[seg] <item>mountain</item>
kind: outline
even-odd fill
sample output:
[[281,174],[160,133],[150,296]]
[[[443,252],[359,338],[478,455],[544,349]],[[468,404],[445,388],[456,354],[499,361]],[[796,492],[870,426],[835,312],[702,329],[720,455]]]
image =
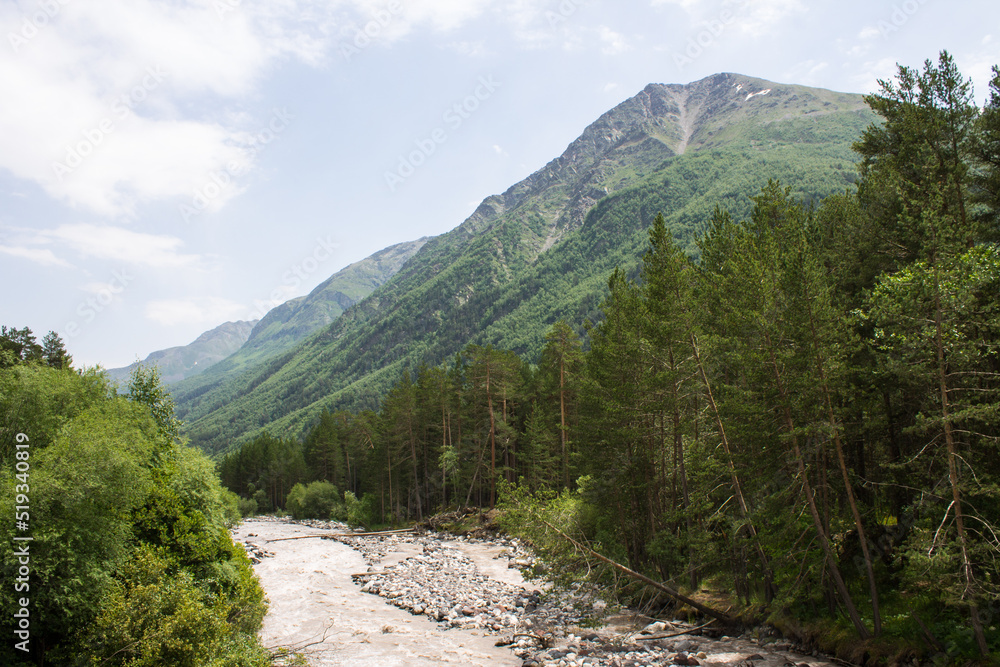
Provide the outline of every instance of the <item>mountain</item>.
[[388,280],[423,246],[427,238],[392,245],[342,269],[313,289],[309,294],[289,300],[267,312],[257,323],[241,345],[207,371],[198,375],[191,375],[171,387],[172,394],[179,396],[198,395],[217,385],[246,372],[261,362],[294,346],[305,338],[334,321],[348,308],[371,293]]
[[581,330],[584,322],[597,316],[609,274],[617,265],[634,272],[645,243],[645,230],[658,212],[663,212],[675,236],[696,254],[695,239],[705,228],[714,208],[720,205],[740,217],[750,210],[750,200],[770,178],[778,178],[802,199],[814,200],[850,187],[856,174],[851,144],[875,118],[860,96],[770,82],[736,74],[720,74],[686,85],[651,84],[595,121],[557,158],[504,193],[487,198],[467,220],[446,234],[430,239],[395,276],[320,332],[243,374],[174,397],[191,441],[214,453],[264,428],[277,434],[297,435],[325,409],[373,407],[406,367],[443,362],[470,343],[490,344],[530,356],[540,353],[546,329],[562,317]]
[[[227,322],[202,334],[190,344],[153,352],[141,363],[146,366],[156,364],[162,379],[165,383],[174,383],[201,373],[233,353],[246,343],[258,321],[247,321]],[[138,362],[125,367],[106,370],[107,375],[115,380],[126,381]]]
[[[369,294],[389,279],[423,246],[427,238],[393,245],[344,268],[313,289],[308,295],[291,299],[267,312],[259,321],[228,323],[203,334],[191,345],[151,353],[143,363],[156,363],[165,383],[173,384],[172,391],[185,392],[202,386],[202,380],[196,380],[211,367],[212,371],[206,382],[211,383],[242,372],[260,361],[288,349],[317,330],[328,325],[340,316],[344,310]],[[117,380],[126,380],[136,364],[127,367],[107,370],[108,375]],[[186,380],[190,382],[176,386]]]
[[290,300],[268,312],[254,328],[246,342],[225,366],[215,369],[217,373],[230,368],[245,367],[290,348],[317,330],[328,325],[341,316],[346,309],[367,296],[397,273],[403,266],[429,240],[425,237],[414,241],[400,243],[384,249],[339,271],[311,291],[308,295]]

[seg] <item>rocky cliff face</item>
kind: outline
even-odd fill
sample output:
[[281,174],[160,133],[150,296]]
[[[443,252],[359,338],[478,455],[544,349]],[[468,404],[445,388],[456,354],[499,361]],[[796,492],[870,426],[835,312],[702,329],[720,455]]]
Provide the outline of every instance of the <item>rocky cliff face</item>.
[[841,112],[868,113],[861,96],[792,85],[778,84],[738,74],[720,73],[689,84],[652,84],[598,118],[557,158],[501,194],[488,197],[458,229],[470,235],[477,234],[514,211],[527,219],[536,216],[545,222],[548,231],[540,240],[538,251],[547,250],[567,232],[579,227],[594,204],[609,194],[634,184],[665,160],[690,150],[699,151],[730,143],[735,138],[783,120]]

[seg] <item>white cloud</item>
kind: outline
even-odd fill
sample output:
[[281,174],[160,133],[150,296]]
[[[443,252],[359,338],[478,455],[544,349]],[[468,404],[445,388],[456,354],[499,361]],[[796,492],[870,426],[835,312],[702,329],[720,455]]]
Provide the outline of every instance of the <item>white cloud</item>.
[[231,99],[249,93],[275,58],[290,55],[308,60],[318,57],[318,38],[303,37],[299,30],[263,28],[254,13],[242,10],[220,17],[213,2],[166,3],[149,0],[108,0],[102,3],[66,3],[47,24],[29,30],[17,6],[6,5],[0,12],[0,33],[19,37],[0,57],[0,88],[18,103],[0,106],[0,166],[21,178],[38,183],[54,198],[110,216],[132,213],[137,203],[191,193],[204,172],[219,169],[238,156],[238,127],[200,118],[185,118],[181,108],[195,96],[207,94]]
[[465,57],[482,57],[488,54],[484,41],[480,40],[478,41],[468,41],[452,42],[446,45],[447,48]]
[[808,11],[802,0],[722,0],[721,5],[718,1],[704,0],[651,0],[651,6],[675,6],[687,13],[691,21],[691,30],[700,30],[708,26],[729,25],[738,25],[740,31],[755,38],[772,33],[777,25],[790,15]]
[[29,248],[17,246],[8,246],[0,245],[0,253],[28,260],[44,266],[56,266],[68,268],[72,266],[67,262],[57,257],[50,249],[42,248]]
[[146,304],[144,317],[158,324],[166,326],[189,325],[198,325],[203,326],[216,324],[223,321],[237,319],[245,315],[247,310],[245,306],[226,299],[215,297],[198,297],[189,299],[169,299],[152,301]]
[[85,292],[96,295],[100,294],[109,293],[109,292],[113,294],[122,291],[120,286],[116,283],[104,282],[88,282],[79,286],[79,289]]
[[691,12],[697,8],[699,4],[709,4],[701,0],[651,0],[651,6],[672,5],[678,6],[686,11]]
[[759,37],[772,32],[776,25],[790,15],[805,12],[806,8],[801,0],[731,0],[723,4],[731,7],[736,16],[740,29],[754,37]]
[[851,88],[869,93],[873,93],[879,90],[878,80],[892,80],[896,75],[898,71],[896,60],[892,58],[883,58],[876,61],[868,61],[859,66],[856,73],[851,78],[853,84]]
[[[454,29],[466,21],[478,16],[491,4],[493,0],[401,0],[403,7],[403,17],[411,23],[429,23],[435,30],[446,31]],[[370,0],[369,4],[373,4],[379,7],[384,4],[383,0]]]
[[576,50],[582,46],[583,36],[587,30],[581,15],[585,7],[585,0],[567,0],[557,3],[550,0],[505,0],[496,6],[496,10],[501,19],[511,27],[514,38],[523,48],[534,49],[557,47],[567,50]]
[[604,55],[616,55],[631,49],[624,35],[615,31],[608,27],[603,25],[598,27],[598,35],[603,45],[601,50]]
[[509,157],[508,152],[498,145],[494,144],[493,146],[494,152],[498,155],[502,157]]
[[154,268],[176,269],[197,267],[202,261],[200,256],[180,254],[179,250],[183,243],[181,239],[171,236],[140,233],[118,227],[83,224],[61,225],[53,230],[47,230],[39,233],[38,242],[58,242],[85,258],[112,260]]
[[785,80],[793,81],[800,85],[815,86],[821,84],[824,79],[819,75],[830,66],[827,62],[820,62],[810,59],[797,64],[787,71],[784,75]]
[[[111,217],[133,215],[140,203],[180,197],[189,199],[211,174],[246,156],[239,139],[263,120],[224,108],[242,104],[282,60],[293,59],[315,66],[326,62],[338,27],[375,23],[379,39],[389,45],[421,24],[445,32],[482,13],[493,0],[406,0],[392,13],[386,0],[104,0],[100,2],[53,2],[52,17],[47,17],[32,3],[0,3],[0,33],[8,43],[0,51],[0,90],[17,104],[0,104],[0,166],[17,177],[40,185],[52,198]],[[197,114],[206,96],[223,109],[214,119]],[[217,208],[240,191],[235,186],[211,203]]]

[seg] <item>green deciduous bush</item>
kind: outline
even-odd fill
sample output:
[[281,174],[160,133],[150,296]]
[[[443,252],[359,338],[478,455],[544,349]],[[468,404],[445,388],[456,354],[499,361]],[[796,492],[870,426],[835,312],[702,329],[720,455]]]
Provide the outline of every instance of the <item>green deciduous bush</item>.
[[295,520],[306,519],[321,519],[342,518],[344,514],[344,505],[341,500],[339,492],[334,484],[324,481],[317,481],[304,485],[300,483],[295,485],[289,493],[286,499],[286,508]]
[[378,500],[376,496],[372,494],[364,494],[359,500],[352,491],[346,491],[344,495],[344,501],[346,520],[349,525],[367,528],[378,522]]
[[119,571],[110,593],[104,598],[94,621],[86,630],[81,642],[91,657],[90,664],[117,664],[138,667],[169,665],[181,667],[208,665],[268,665],[267,652],[249,640],[249,636],[233,633],[229,615],[236,615],[238,625],[247,630],[260,623],[261,613],[246,614],[241,601],[206,591],[190,573],[176,568],[153,548],[144,546],[137,549]]
[[[222,488],[211,462],[202,454],[181,444],[173,435],[174,422],[162,406],[168,403],[154,376],[144,375],[143,396],[156,398],[154,407],[141,398],[118,395],[99,374],[36,365],[0,369],[0,448],[13,454],[18,432],[28,437],[27,471],[16,479],[14,464],[0,469],[0,501],[12,508],[19,493],[30,508],[30,520],[16,534],[31,535],[29,589],[18,591],[6,585],[0,589],[0,633],[12,637],[12,617],[22,598],[28,598],[31,628],[28,654],[13,650],[11,641],[0,644],[0,664],[107,665],[266,665],[268,656],[255,637],[267,606],[244,550],[233,543],[227,528],[239,518],[236,496]],[[25,543],[13,541],[15,525],[0,524],[0,580],[13,582],[21,562],[13,549]]]

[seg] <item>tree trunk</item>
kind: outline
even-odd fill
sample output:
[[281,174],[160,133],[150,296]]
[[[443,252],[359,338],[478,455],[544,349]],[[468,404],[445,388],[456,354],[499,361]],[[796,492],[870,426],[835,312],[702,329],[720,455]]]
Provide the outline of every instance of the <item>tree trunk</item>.
[[832,577],[838,592],[852,622],[861,638],[868,639],[871,635],[861,619],[856,607],[844,582],[825,531],[822,519],[817,508],[812,488],[809,481],[803,455],[794,431],[794,423],[788,401],[788,397],[776,359],[772,342],[768,333],[764,332],[776,384],[782,403],[782,410],[786,426],[792,445],[808,506]]
[[[412,463],[413,467],[414,487],[414,493],[416,502],[417,516],[418,520],[422,520],[422,508],[421,491],[419,481],[419,467],[416,452],[416,446],[412,422],[412,413],[408,421],[409,425],[409,435]],[[408,496],[408,505],[409,503],[409,494]]]
[[[938,382],[940,393],[942,418],[948,458],[949,479],[955,510],[955,519],[961,557],[962,577],[966,583],[963,598],[967,595],[974,595],[974,579],[971,562],[969,560],[957,466],[957,449],[950,419],[949,392],[942,332],[942,309],[940,297],[940,287],[937,272],[937,266],[935,265],[934,281],[935,297],[935,340]],[[971,623],[980,652],[985,657],[989,655],[990,650],[985,638],[983,626],[979,614],[978,607],[973,599],[969,601]]]
[[492,509],[495,505],[495,494],[496,478],[495,474],[496,452],[495,423],[495,416],[493,408],[491,391],[490,386],[490,366],[487,362],[486,388],[488,411],[489,415],[490,429],[489,433],[491,457],[490,468],[490,506]]
[[565,394],[564,383],[564,357],[561,353],[560,358],[560,436],[563,465],[564,488],[569,488],[569,469],[566,428]]
[[806,305],[815,354],[817,371],[827,410],[828,422],[832,433],[840,469],[862,550],[869,585],[873,615],[874,636],[878,637],[881,633],[881,621],[878,594],[873,565],[868,546],[868,541],[853,490],[840,437],[840,429],[834,413],[831,393],[826,376],[825,363],[819,344],[819,338],[809,297],[807,292]]
[[632,578],[649,585],[677,600],[694,608],[705,615],[716,619],[728,625],[735,625],[734,619],[724,613],[700,603],[663,584],[643,575],[600,554],[575,540],[559,529],[543,519],[538,518],[540,521],[570,543],[576,548],[609,565]]
[[729,469],[733,491],[737,499],[741,514],[747,524],[756,551],[765,574],[765,599],[769,604],[776,596],[777,592],[768,558],[762,547],[757,530],[751,518],[733,458],[731,449],[717,404],[716,404],[709,380],[706,373],[695,336],[691,334],[690,343],[697,366],[703,382],[707,400],[714,415],[718,431],[726,456],[726,462]]

